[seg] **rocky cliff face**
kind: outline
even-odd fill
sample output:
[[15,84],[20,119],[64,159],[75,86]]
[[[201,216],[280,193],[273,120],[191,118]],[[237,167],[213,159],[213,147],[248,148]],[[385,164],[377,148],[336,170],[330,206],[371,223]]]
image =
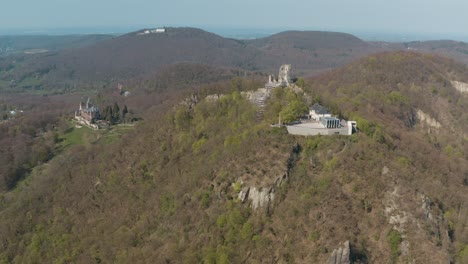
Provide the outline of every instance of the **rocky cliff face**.
[[336,249],[334,249],[328,261],[328,264],[350,264],[351,262],[351,254],[350,245],[349,241],[345,241],[347,242],[344,242],[342,246],[341,246]]
[[440,128],[441,126],[440,121],[439,123],[436,119],[425,113],[422,110],[418,109],[417,108],[417,112],[416,112],[418,120],[423,123],[424,123],[429,126],[435,128]]
[[[449,235],[449,228],[446,220],[438,205],[432,201],[429,197],[421,193],[416,193],[405,186],[396,184],[392,190],[387,192],[383,201],[384,211],[388,224],[401,236],[401,240],[398,245],[398,249],[401,256],[409,260],[415,261],[411,255],[419,251],[431,252],[431,257],[427,257],[426,261],[431,260],[432,263],[450,263],[451,259],[447,253],[451,243],[451,239]],[[386,177],[392,177],[392,171],[385,170]]]
[[247,186],[241,189],[238,195],[238,199],[243,203],[250,201],[250,205],[254,210],[263,209],[267,210],[271,207],[273,202],[275,198],[275,192],[278,187],[289,178],[290,172],[293,167],[296,160],[297,156],[301,150],[299,145],[295,144],[292,148],[287,161],[286,166],[285,173],[278,177],[272,182],[270,186],[265,187]]
[[239,193],[238,198],[243,202],[247,202],[245,201],[250,200],[251,204],[249,205],[255,210],[262,208],[268,208],[273,201],[275,197],[275,190],[273,187],[269,187],[261,188],[261,186],[258,190],[256,187],[244,187]]
[[452,86],[453,86],[459,91],[462,93],[468,93],[468,83],[466,83],[455,81],[451,81]]

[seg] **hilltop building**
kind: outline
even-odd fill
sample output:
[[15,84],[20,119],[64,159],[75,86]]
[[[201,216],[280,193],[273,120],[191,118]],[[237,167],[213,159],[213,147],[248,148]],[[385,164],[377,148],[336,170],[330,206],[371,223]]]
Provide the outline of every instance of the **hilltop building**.
[[141,35],[154,34],[166,33],[166,28],[156,28],[154,29],[145,29],[144,31],[137,33],[137,35]]
[[291,78],[291,65],[289,64],[285,64],[281,66],[279,70],[278,79],[276,80],[274,76],[275,75],[269,75],[268,81],[265,85],[265,88],[288,87],[292,83]]
[[318,103],[316,103],[310,107],[309,110],[309,118],[313,120],[319,121],[321,117],[322,118],[327,117],[331,117],[331,113],[324,107],[320,104]]
[[131,95],[132,94],[128,91],[123,89],[123,85],[120,83],[118,83],[117,88],[117,89],[119,93],[119,95],[127,97]]
[[100,113],[99,108],[94,106],[91,101],[89,97],[86,102],[81,101],[79,105],[79,110],[75,112],[75,119],[80,123],[95,129],[98,129],[98,126],[94,122],[100,119]]
[[321,135],[350,135],[357,131],[357,121],[351,121],[341,120],[337,118],[332,116],[330,112],[324,107],[317,103],[310,107],[309,112],[309,119],[297,121],[292,124],[286,125],[289,134],[306,136]]

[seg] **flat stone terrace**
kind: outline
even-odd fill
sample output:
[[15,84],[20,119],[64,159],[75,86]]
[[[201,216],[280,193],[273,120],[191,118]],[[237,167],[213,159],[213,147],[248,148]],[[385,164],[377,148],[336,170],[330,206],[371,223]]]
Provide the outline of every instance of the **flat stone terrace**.
[[348,135],[348,128],[346,124],[340,128],[325,128],[320,122],[316,121],[306,121],[296,124],[286,125],[289,134],[306,136],[321,135]]

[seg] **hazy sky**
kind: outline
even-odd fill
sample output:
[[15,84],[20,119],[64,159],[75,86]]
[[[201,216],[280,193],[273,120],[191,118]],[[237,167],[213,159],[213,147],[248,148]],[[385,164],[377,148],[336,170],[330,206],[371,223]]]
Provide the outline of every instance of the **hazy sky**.
[[468,1],[464,0],[325,0],[321,1],[311,0],[168,0],[40,0],[7,0],[2,3],[0,12],[0,29],[23,29],[103,27],[176,26],[260,28],[331,30],[350,32],[364,32],[423,33],[468,35]]

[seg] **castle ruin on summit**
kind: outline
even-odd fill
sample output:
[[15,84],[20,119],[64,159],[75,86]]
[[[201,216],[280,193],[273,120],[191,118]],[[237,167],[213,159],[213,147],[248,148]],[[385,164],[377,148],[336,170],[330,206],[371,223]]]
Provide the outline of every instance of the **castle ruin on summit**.
[[279,70],[278,79],[276,80],[274,76],[275,75],[269,75],[268,81],[265,85],[265,88],[288,87],[292,83],[291,78],[291,65],[289,64],[282,64]]

